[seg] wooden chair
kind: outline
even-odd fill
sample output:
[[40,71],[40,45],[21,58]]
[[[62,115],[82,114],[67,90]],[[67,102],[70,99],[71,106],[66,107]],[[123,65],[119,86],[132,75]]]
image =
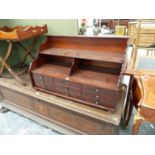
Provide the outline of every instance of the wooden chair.
[[136,29],[131,31],[135,32],[134,33],[134,35],[132,37],[134,36],[134,38],[132,38],[133,42],[133,49],[131,61],[128,68],[129,70],[129,67],[132,73],[134,69],[135,71],[136,69],[136,63],[138,56],[139,53],[138,52],[139,49],[143,49],[146,50],[146,55],[144,56],[155,56],[155,45],[154,47],[155,43],[155,20],[138,20],[136,25],[133,29]]
[[[133,134],[138,134],[141,124],[145,121],[155,122],[155,72],[155,68],[144,68],[140,68],[138,65],[141,57],[147,59],[149,64],[152,59],[155,63],[155,46],[154,48],[155,42],[155,20],[139,20],[137,25],[136,28],[136,36],[134,42],[132,56],[129,66],[126,73],[134,75],[134,80],[132,89],[133,95],[133,102],[136,108],[137,108],[137,112],[134,117]],[[141,49],[145,50],[145,52],[143,56],[139,56],[138,50]],[[147,24],[145,26],[145,28],[143,24]],[[150,25],[152,24],[153,26]]]

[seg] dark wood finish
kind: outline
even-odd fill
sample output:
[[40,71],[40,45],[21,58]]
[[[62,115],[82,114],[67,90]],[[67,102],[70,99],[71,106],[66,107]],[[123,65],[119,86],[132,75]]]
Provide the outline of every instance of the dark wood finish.
[[92,51],[96,51],[105,52],[107,51],[110,55],[110,52],[117,53],[124,55],[124,51],[126,47],[126,44],[128,37],[115,37],[109,36],[105,37],[99,36],[95,37],[97,36],[47,36],[47,41],[41,46],[40,51],[40,52],[46,49],[53,48],[70,49],[78,50],[82,50],[87,51],[85,50]]
[[[55,130],[61,133],[66,134],[93,134],[97,135],[102,134],[118,134],[120,126],[121,117],[122,111],[123,113],[123,108],[126,104],[125,100],[126,100],[127,89],[129,81],[124,79],[126,87],[123,87],[121,90],[122,91],[120,100],[117,105],[115,112],[109,112],[96,108],[92,107],[73,101],[68,100],[41,92],[37,91],[31,87],[30,81],[28,76],[22,75],[22,77],[28,84],[27,86],[23,86],[18,83],[15,79],[5,78],[7,79],[1,78],[0,81],[0,95],[3,99],[3,102],[0,103],[3,107],[7,108],[38,122]],[[71,83],[70,86],[74,86],[74,83]]]
[[104,52],[104,53],[96,51],[77,50],[67,49],[55,48],[51,48],[40,52],[40,54],[58,56],[64,56],[73,58],[77,58],[91,60],[101,61],[112,62],[120,63],[124,61],[124,59],[122,55],[122,53],[118,53],[110,52],[112,53]]
[[63,97],[83,103],[92,106],[108,110],[114,111],[117,103],[120,97],[120,92],[119,83],[122,77],[122,72],[124,72],[125,55],[125,51],[127,43],[127,37],[94,37],[56,36],[48,36],[46,42],[42,45],[38,54],[38,58],[34,61],[30,67],[30,73],[33,87],[38,90],[48,93]]

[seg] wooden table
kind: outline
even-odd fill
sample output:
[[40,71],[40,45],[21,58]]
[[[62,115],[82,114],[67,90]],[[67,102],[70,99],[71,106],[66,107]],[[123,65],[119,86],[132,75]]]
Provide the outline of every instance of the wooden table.
[[[23,66],[25,62],[27,57],[30,56],[33,60],[35,57],[31,54],[32,50],[36,44],[38,37],[39,36],[45,33],[47,33],[47,25],[45,25],[41,27],[37,26],[36,27],[28,26],[18,26],[13,28],[5,27],[0,28],[0,40],[6,40],[8,43],[8,49],[4,57],[4,59],[0,54],[0,61],[2,64],[1,68],[0,69],[0,76],[2,76],[5,67],[7,69],[12,76],[13,77],[23,85],[27,84],[18,76],[23,73],[23,71],[18,73],[18,74],[14,72],[12,68],[7,62],[10,57],[10,56],[13,51],[13,47],[14,43],[15,43],[22,48],[25,53],[25,54],[23,57],[23,58],[20,63],[20,66]],[[21,42],[22,40],[31,39],[29,38],[33,38],[32,46],[31,44],[29,47],[25,47]],[[26,71],[25,69],[24,72]]]
[[123,78],[122,85],[122,95],[120,101],[117,105],[115,112],[110,112],[99,109],[85,105],[65,99],[34,90],[30,84],[29,75],[22,75],[22,77],[28,84],[27,86],[23,86],[18,83],[15,79],[6,79],[0,78],[0,89],[1,97],[3,98],[3,102],[1,102],[1,105],[7,108],[27,117],[38,122],[55,130],[63,134],[118,134],[121,122],[122,116],[124,116],[125,107],[126,107],[130,79],[130,77],[126,76]]
[[137,108],[137,112],[134,118],[133,133],[134,134],[138,134],[141,124],[146,121],[153,122],[154,124],[155,120],[155,85],[155,76],[147,75],[143,75],[139,76],[135,76],[135,80],[133,84],[134,99],[134,103]]

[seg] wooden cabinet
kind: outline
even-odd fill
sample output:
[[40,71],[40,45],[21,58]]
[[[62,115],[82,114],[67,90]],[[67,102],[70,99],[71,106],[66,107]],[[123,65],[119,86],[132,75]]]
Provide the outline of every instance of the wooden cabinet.
[[30,67],[30,72],[32,84],[35,89],[59,96],[69,99],[77,101],[84,104],[103,109],[114,111],[117,103],[120,97],[120,82],[123,73],[126,67],[126,62],[125,60],[126,56],[125,51],[127,44],[128,37],[97,37],[75,36],[48,36],[46,41],[41,47],[38,53],[37,60],[33,61]]

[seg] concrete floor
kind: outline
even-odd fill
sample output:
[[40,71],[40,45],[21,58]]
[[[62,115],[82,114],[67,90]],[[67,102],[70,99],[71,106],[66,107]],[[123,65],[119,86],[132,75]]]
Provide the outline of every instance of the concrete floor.
[[27,118],[12,111],[9,111],[5,113],[0,113],[0,135],[59,135],[59,133],[41,125]]
[[[5,113],[0,113],[0,135],[59,135],[61,134],[37,123],[16,113],[12,111],[9,111]],[[140,130],[139,134],[144,135],[155,135],[155,124],[150,123],[146,122],[148,123],[143,123],[140,129]],[[132,117],[129,124],[127,128],[124,129],[120,128],[120,135],[130,135],[132,130],[133,118],[133,116],[136,111],[134,109],[132,116]]]
[[[146,122],[142,123],[142,124],[140,128],[139,135],[155,135],[155,123]],[[132,115],[128,126],[124,129],[125,128],[120,128],[120,133],[118,134],[123,135],[131,135],[132,133],[133,122],[134,114],[136,113],[136,109],[133,109]]]

